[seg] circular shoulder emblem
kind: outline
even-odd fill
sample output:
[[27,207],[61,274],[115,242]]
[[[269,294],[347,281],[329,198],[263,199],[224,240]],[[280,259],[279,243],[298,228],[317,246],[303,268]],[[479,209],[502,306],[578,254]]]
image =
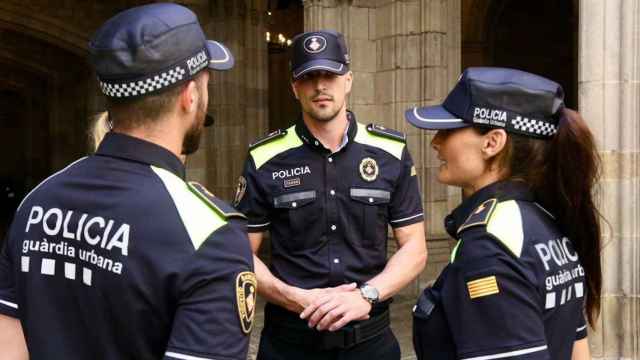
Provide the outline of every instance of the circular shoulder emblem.
[[309,53],[318,53],[323,51],[326,47],[327,43],[326,39],[322,36],[317,35],[313,35],[304,40],[303,46],[305,51]]
[[257,280],[255,274],[249,271],[238,274],[236,281],[236,290],[237,306],[242,330],[245,334],[249,334],[251,332],[254,322],[256,306],[257,288]]
[[361,160],[359,167],[359,171],[361,176],[363,180],[370,182],[374,181],[378,177],[379,169],[377,163],[374,159],[368,157]]
[[242,176],[240,176],[238,180],[238,183],[236,189],[233,205],[236,206],[238,205],[244,196],[244,195],[246,191],[247,183],[246,179]]

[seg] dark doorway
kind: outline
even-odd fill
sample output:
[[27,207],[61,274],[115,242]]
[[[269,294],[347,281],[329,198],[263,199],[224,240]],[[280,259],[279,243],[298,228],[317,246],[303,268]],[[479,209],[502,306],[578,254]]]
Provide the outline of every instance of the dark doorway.
[[303,32],[304,12],[302,1],[298,0],[269,0],[267,17],[268,21],[267,30],[269,34],[265,34],[265,39],[268,43],[268,75],[269,87],[268,96],[269,118],[269,131],[289,127],[299,114],[299,106],[291,91],[290,84],[289,56],[288,47],[292,38],[297,34]]
[[556,81],[562,85],[565,91],[565,101],[568,107],[577,108],[577,66],[578,2],[573,0],[564,1],[550,0],[527,1],[509,0],[495,0],[491,1],[467,0],[465,5],[467,12],[463,12],[463,43],[462,62],[465,66],[495,66],[516,68],[545,76]]

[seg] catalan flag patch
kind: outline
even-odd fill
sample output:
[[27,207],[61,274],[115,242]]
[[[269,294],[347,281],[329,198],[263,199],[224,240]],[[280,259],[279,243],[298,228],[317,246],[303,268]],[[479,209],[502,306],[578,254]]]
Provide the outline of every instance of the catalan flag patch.
[[496,277],[494,276],[489,276],[467,282],[467,285],[470,297],[472,299],[483,297],[499,293],[499,289]]

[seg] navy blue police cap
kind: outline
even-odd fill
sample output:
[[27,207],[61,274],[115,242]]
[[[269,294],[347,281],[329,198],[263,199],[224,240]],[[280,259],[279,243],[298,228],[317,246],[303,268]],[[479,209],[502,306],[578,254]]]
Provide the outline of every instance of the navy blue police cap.
[[296,35],[292,41],[292,50],[291,67],[293,80],[297,80],[303,75],[312,71],[328,71],[337,74],[342,75],[348,72],[350,60],[344,36],[338,32],[330,30],[317,31],[307,32]]
[[234,59],[230,51],[220,42],[207,40],[195,14],[186,7],[170,3],[157,3],[132,8],[115,15],[97,30],[89,44],[90,60],[96,71],[102,92],[109,97],[129,99],[157,92],[191,79],[203,69],[227,70],[233,67]]
[[493,128],[502,128],[509,132],[539,138],[550,138],[557,132],[559,114],[564,106],[564,92],[559,84],[543,77],[519,70],[493,67],[473,67],[465,70],[454,87],[441,105],[409,109],[405,113],[405,118],[416,127],[430,130],[451,129],[473,126],[481,126]]

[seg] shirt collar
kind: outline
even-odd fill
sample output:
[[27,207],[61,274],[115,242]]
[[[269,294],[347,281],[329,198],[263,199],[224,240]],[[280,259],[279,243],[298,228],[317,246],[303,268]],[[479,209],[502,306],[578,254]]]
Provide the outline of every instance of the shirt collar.
[[[295,129],[299,138],[305,143],[315,150],[325,153],[330,153],[330,150],[325,148],[319,140],[314,137],[304,122],[301,115],[296,123]],[[357,123],[354,115],[351,111],[347,110],[348,125],[341,143],[337,151],[338,152],[345,148],[355,137],[357,130]]]
[[534,201],[534,196],[525,183],[520,181],[512,181],[507,180],[496,182],[486,186],[476,192],[466,199],[445,218],[445,229],[453,238],[457,238],[457,229],[464,224],[474,210],[484,202],[495,197],[499,202],[511,200]]
[[145,164],[153,165],[169,171],[184,180],[186,178],[184,165],[177,156],[165,148],[153,143],[131,136],[111,131],[106,135],[96,151],[96,155],[118,158],[134,161]]

